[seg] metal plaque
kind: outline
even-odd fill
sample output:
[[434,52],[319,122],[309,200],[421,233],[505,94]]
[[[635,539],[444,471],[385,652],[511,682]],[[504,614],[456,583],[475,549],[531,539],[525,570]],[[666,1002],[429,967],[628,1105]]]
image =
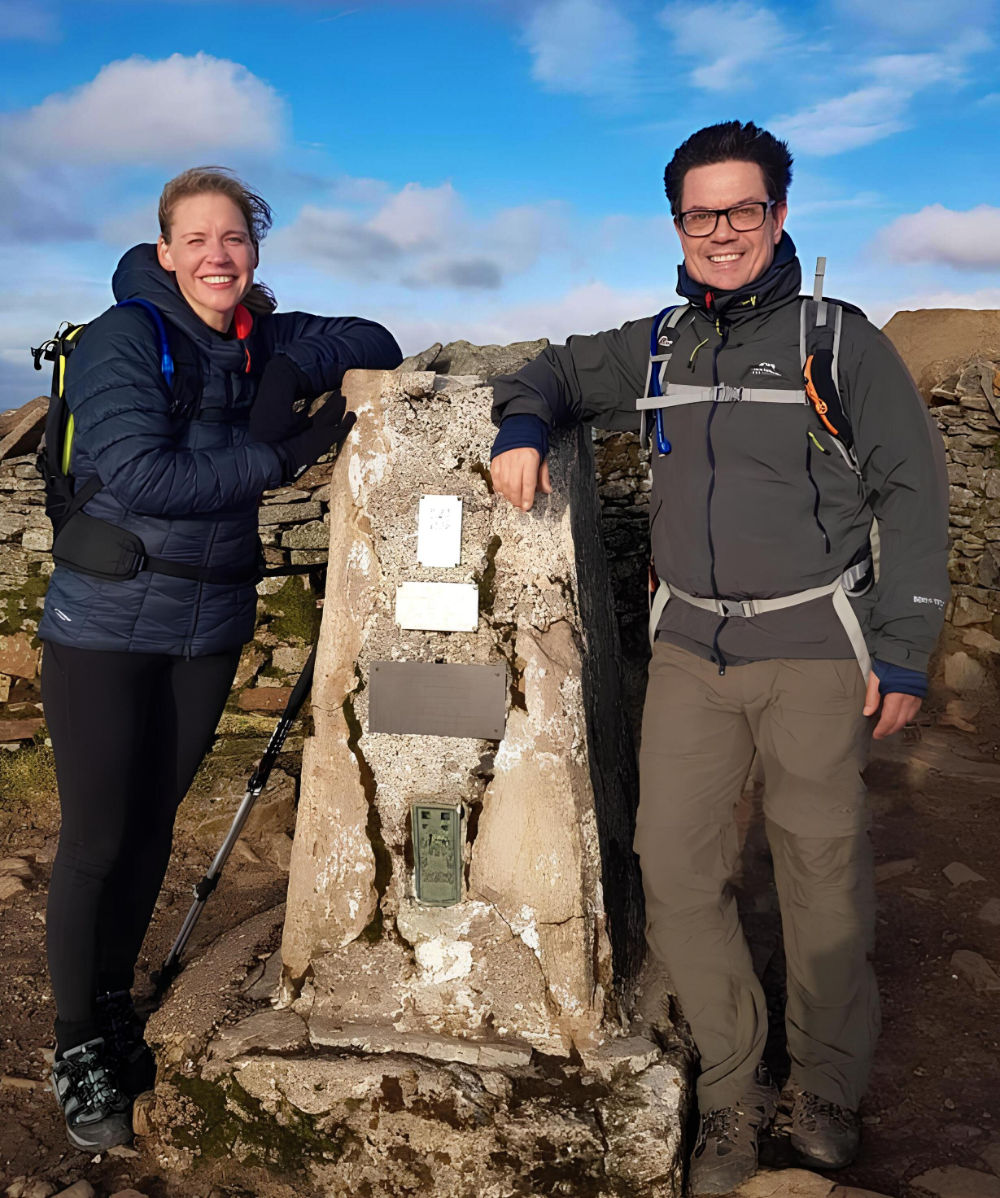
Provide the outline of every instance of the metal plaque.
[[505,730],[507,675],[506,666],[416,662],[377,661],[372,663],[370,676],[369,731],[373,733],[419,734],[501,740]]
[[418,562],[424,567],[453,567],[459,565],[461,548],[462,503],[461,497],[448,495],[423,495],[419,501],[418,516]]
[[423,582],[407,581],[398,586],[396,591],[395,610],[396,624],[405,629],[443,631],[476,631],[478,624],[478,588],[471,583]]
[[462,812],[459,806],[431,803],[414,803],[411,807],[411,821],[415,868],[415,889],[418,902],[434,906],[454,905],[462,899]]

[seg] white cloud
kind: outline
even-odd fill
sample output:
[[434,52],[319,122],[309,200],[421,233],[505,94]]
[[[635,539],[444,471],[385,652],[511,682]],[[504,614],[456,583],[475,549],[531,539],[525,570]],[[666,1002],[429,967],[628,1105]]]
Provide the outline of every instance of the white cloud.
[[897,39],[923,39],[936,33],[949,33],[958,28],[982,27],[992,19],[996,12],[996,0],[951,0],[946,4],[938,0],[907,0],[903,2],[874,4],[869,0],[835,0],[834,8],[850,24],[881,31]]
[[953,211],[940,204],[934,204],[914,213],[900,217],[879,233],[877,243],[892,260],[900,262],[930,262],[941,263],[962,270],[983,270],[1000,268],[1000,208],[983,204],[967,211]]
[[715,91],[731,90],[736,82],[745,80],[749,66],[785,51],[790,39],[777,16],[769,8],[743,0],[727,0],[691,5],[680,0],[661,11],[660,22],[674,35],[677,54],[698,58],[700,64],[692,70],[691,81],[700,88]]
[[405,353],[414,353],[438,341],[445,343],[460,338],[479,344],[502,344],[545,337],[559,344],[572,334],[584,334],[617,327],[629,320],[654,313],[663,307],[657,290],[618,290],[600,281],[593,281],[552,297],[477,313],[443,313],[439,318],[427,317],[414,318],[411,311],[385,314]]
[[[270,252],[309,264],[334,275],[345,275],[361,281],[376,279],[396,281],[409,288],[443,287],[464,290],[496,290],[506,277],[530,269],[546,247],[561,245],[561,229],[557,217],[558,205],[508,208],[485,220],[474,220],[450,181],[434,188],[410,182],[396,193],[386,195],[378,205],[359,205],[361,211],[306,205],[292,225],[275,232],[270,241]],[[367,194],[378,195],[380,190],[368,187]]]
[[0,131],[7,153],[14,152],[23,160],[88,164],[148,164],[174,160],[179,154],[189,159],[231,150],[265,152],[275,149],[282,139],[284,104],[274,89],[236,63],[200,53],[188,58],[177,53],[158,62],[137,56],[106,65],[91,82],[67,92],[52,95],[33,108],[1,118]]
[[639,51],[636,29],[611,0],[544,0],[533,5],[525,23],[524,38],[533,58],[532,76],[551,91],[574,93],[597,97],[627,95],[632,88]]
[[965,81],[968,56],[982,49],[984,44],[979,36],[962,33],[947,46],[933,53],[894,54],[872,57],[858,66],[856,73],[867,80],[864,85],[837,97],[825,100],[797,113],[773,119],[768,126],[777,134],[787,139],[794,150],[819,155],[833,155],[881,140],[908,127],[910,104],[920,92],[935,86],[959,86]]
[[47,5],[36,0],[0,0],[0,40],[40,41],[45,42],[55,40],[58,35],[58,25],[54,15]]

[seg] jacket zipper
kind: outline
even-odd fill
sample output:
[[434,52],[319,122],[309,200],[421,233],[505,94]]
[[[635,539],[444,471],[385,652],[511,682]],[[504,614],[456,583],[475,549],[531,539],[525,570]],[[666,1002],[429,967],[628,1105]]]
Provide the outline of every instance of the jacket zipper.
[[[707,496],[706,508],[708,545],[710,556],[710,572],[713,596],[717,601],[720,597],[716,580],[714,539],[712,533],[712,521],[711,510],[716,478],[716,464],[711,432],[712,423],[715,417],[719,400],[714,399],[706,427],[707,452],[711,473]],[[720,339],[713,351],[712,368],[713,385],[718,387],[718,356],[726,344],[728,337],[728,325],[723,325],[721,317],[716,317],[715,327]],[[728,617],[723,617],[717,627],[713,637],[713,660],[719,664],[719,676],[724,676],[726,671],[726,661],[718,643],[720,634],[728,621]]]

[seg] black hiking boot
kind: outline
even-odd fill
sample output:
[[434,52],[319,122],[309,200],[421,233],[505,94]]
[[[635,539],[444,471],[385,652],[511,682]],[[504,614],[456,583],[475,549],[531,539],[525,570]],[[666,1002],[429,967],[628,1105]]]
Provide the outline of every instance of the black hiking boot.
[[777,1105],[777,1092],[765,1068],[761,1065],[758,1069],[757,1080],[736,1105],[720,1108],[703,1113],[700,1120],[698,1138],[690,1161],[689,1182],[691,1194],[728,1194],[757,1172],[759,1134],[772,1123]]
[[791,1116],[790,1143],[797,1154],[807,1163],[825,1169],[837,1169],[845,1167],[853,1161],[860,1145],[860,1120],[858,1112],[824,1099],[809,1091],[797,1090]]
[[99,1152],[114,1146],[130,1142],[132,1138],[131,1101],[122,1091],[104,1050],[104,1041],[98,1038],[72,1048],[54,1062],[51,1074],[51,1084],[64,1114],[69,1141],[76,1147],[88,1152]]
[[131,1098],[154,1087],[156,1072],[155,1060],[143,1036],[144,1023],[136,1012],[130,992],[126,989],[99,994],[96,1001],[96,1020],[104,1041],[107,1058],[115,1070],[120,1087]]

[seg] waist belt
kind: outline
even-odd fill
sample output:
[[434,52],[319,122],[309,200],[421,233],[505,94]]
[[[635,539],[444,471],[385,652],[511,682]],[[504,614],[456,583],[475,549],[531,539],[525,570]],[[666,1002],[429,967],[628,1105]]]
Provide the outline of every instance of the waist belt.
[[850,567],[833,582],[788,595],[765,599],[718,599],[692,595],[671,584],[661,581],[651,603],[649,626],[650,645],[655,639],[656,630],[665,607],[670,598],[674,597],[702,610],[708,611],[724,618],[736,617],[748,619],[771,612],[783,610],[827,596],[832,596],[834,609],[849,639],[863,675],[867,681],[871,668],[870,659],[860,624],[849,600],[849,593],[863,594],[868,587],[857,588],[873,569],[872,557],[868,556],[862,561]]

